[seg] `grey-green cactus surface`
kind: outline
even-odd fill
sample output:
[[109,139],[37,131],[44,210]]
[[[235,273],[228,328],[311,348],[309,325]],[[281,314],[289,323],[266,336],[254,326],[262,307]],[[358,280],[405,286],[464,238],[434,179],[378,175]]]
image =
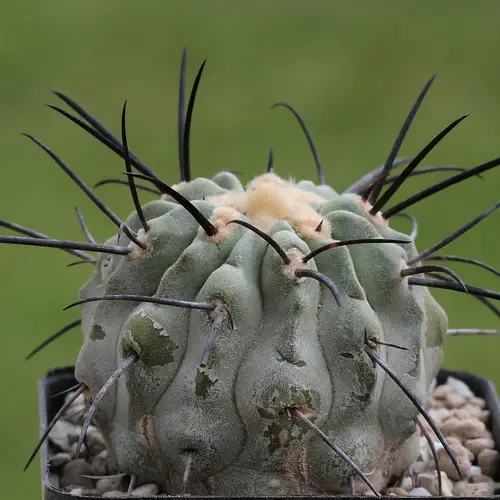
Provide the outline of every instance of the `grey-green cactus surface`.
[[[117,235],[108,243],[128,244],[132,252],[127,256],[102,254],[90,281],[81,289],[81,298],[120,294],[145,295],[214,304],[211,310],[182,308],[161,304],[120,301],[98,301],[81,304],[85,339],[77,361],[76,376],[95,395],[117,368],[121,359],[132,353],[138,358],[102,400],[95,417],[107,440],[119,470],[162,485],[165,491],[173,493],[180,488],[188,456],[193,455],[188,492],[200,494],[289,494],[342,491],[348,488],[353,471],[310,428],[290,416],[290,409],[298,409],[339,445],[379,489],[414,460],[420,448],[415,437],[417,409],[364,351],[368,342],[393,368],[405,384],[423,401],[441,363],[441,345],[447,329],[447,316],[425,288],[411,287],[400,272],[417,252],[408,236],[394,231],[380,215],[370,216],[371,205],[358,194],[338,194],[326,185],[284,180],[273,174],[261,175],[244,188],[235,175],[224,171],[211,180],[197,179],[173,187],[196,206],[218,231],[210,237],[184,208],[165,196],[142,207],[150,230],[145,234],[136,212],[126,222],[145,245],[145,250]],[[326,244],[355,239],[394,239],[402,243],[364,244],[331,248],[304,262],[304,257]],[[329,288],[316,279],[295,272],[306,269],[319,272],[338,285],[340,306]],[[257,233],[232,221],[244,220],[271,236],[288,258],[288,263]]]

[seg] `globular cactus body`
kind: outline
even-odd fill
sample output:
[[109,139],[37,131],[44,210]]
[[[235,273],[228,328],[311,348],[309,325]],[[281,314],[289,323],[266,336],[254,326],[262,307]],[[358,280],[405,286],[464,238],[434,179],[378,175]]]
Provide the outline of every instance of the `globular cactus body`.
[[[166,196],[143,207],[150,229],[143,237],[146,251],[135,246],[130,256],[100,256],[95,274],[81,292],[82,299],[98,295],[133,294],[214,303],[214,310],[195,310],[159,304],[113,301],[91,302],[82,305],[85,340],[77,361],[76,376],[95,396],[126,354],[135,353],[138,359],[104,398],[95,417],[106,437],[119,470],[162,484],[165,492],[178,492],[189,453],[193,455],[188,491],[197,493],[238,494],[303,493],[346,490],[353,472],[315,433],[289,416],[289,408],[301,409],[357,463],[379,490],[398,471],[408,466],[418,453],[418,441],[413,440],[417,410],[389,377],[379,370],[364,350],[368,338],[399,345],[406,351],[379,344],[378,350],[408,387],[423,400],[441,362],[441,343],[447,328],[446,315],[425,288],[410,287],[399,273],[416,251],[407,236],[390,229],[382,217],[368,214],[369,204],[357,194],[338,195],[330,188],[305,182],[293,183],[268,173],[252,181],[245,191],[234,174],[220,173],[212,180],[200,179],[174,186],[217,227],[217,234],[209,237],[187,211]],[[407,243],[368,244],[330,249],[303,263],[303,258],[315,249],[338,240],[395,238]],[[328,288],[310,277],[296,277],[296,269],[315,269],[337,283],[341,299],[340,306]],[[263,239],[248,228],[229,222],[235,219],[243,220],[270,234],[290,259],[288,263]],[[129,227],[141,234],[137,214],[128,218]],[[215,337],[207,352],[210,333]]]

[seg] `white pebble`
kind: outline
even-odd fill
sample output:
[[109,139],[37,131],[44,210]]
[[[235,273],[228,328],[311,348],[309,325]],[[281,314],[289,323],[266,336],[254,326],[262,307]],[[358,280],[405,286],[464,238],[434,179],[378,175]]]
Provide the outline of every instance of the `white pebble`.
[[492,496],[494,491],[493,486],[487,483],[468,483],[461,481],[456,483],[453,490],[453,494],[456,496],[471,497],[488,496]]
[[410,494],[405,489],[398,487],[390,487],[392,488],[388,488],[385,492],[384,495],[393,496],[407,496]]
[[497,450],[489,449],[483,449],[479,454],[477,458],[478,464],[485,475],[493,477],[498,468],[500,461],[500,455]]
[[58,468],[63,466],[72,460],[72,456],[68,453],[64,452],[60,452],[53,455],[49,458],[50,464],[51,467]]
[[467,440],[473,438],[484,437],[486,433],[486,429],[485,424],[481,421],[477,419],[473,418],[470,418],[459,421],[455,429],[455,434],[463,440]]
[[434,398],[430,398],[427,406],[432,409],[440,409],[445,407],[444,402],[444,400]]
[[432,395],[435,399],[445,399],[450,392],[450,388],[446,385],[437,386]]
[[102,496],[104,498],[110,498],[123,497],[127,497],[128,495],[127,493],[122,491],[116,490],[112,491],[105,492]]
[[111,472],[111,468],[109,464],[107,450],[104,450],[96,456],[92,458],[91,466],[91,470],[93,475],[100,475],[102,476],[107,475]]
[[457,427],[460,422],[460,420],[455,417],[449,417],[441,426],[441,430],[445,437],[454,436],[455,436],[455,432]]
[[473,452],[467,448],[466,448],[469,458],[469,459],[471,462],[475,461],[476,458]]
[[75,426],[72,424],[63,420],[59,420],[54,426],[49,435],[49,440],[55,445],[61,449],[65,451],[71,451],[71,445],[69,435],[74,432]]
[[482,474],[479,475],[470,477],[469,479],[471,483],[487,483],[493,485],[495,488],[495,482],[492,477]]
[[[471,466],[471,462],[469,456],[469,451],[461,445],[453,444],[450,447],[458,463],[459,469],[464,478],[466,477]],[[441,470],[446,473],[449,478],[453,480],[460,480],[460,476],[454,465],[444,449],[443,447],[437,450],[438,455],[438,459]]]
[[461,420],[467,419],[471,417],[471,415],[466,406],[463,407],[458,409],[455,409],[451,410],[453,416]]
[[480,421],[486,423],[490,417],[490,411],[486,410],[483,410],[478,417]]
[[137,497],[146,497],[158,495],[159,489],[158,485],[151,483],[149,484],[142,485],[134,489],[131,493],[132,496]]
[[427,469],[427,465],[426,463],[421,461],[417,461],[410,465],[410,471],[412,475],[418,474],[423,472]]
[[70,495],[81,496],[95,496],[99,494],[94,490],[87,488],[79,487],[75,487],[77,488],[73,488],[69,491]]
[[467,385],[467,384],[460,380],[452,377],[448,377],[446,383],[447,386],[455,393],[463,397],[464,398],[469,400],[475,397],[474,393],[471,390]]
[[452,416],[452,411],[448,409],[443,407],[444,408],[430,408],[429,413],[434,420],[440,425],[445,421]]
[[106,444],[103,436],[99,430],[95,429],[87,433],[86,442],[89,448],[89,450],[92,455],[96,455],[105,449]]
[[465,485],[470,484],[463,480],[462,480],[455,482],[455,483],[453,487],[453,495],[456,496],[464,496],[463,494]]
[[422,436],[421,435],[419,444],[420,448],[419,457],[421,461],[426,462],[429,460],[431,452],[426,438]]
[[480,416],[484,410],[478,407],[471,404],[467,404],[461,409],[467,412],[471,418],[479,418]]
[[458,438],[454,436],[449,436],[451,437],[447,437],[447,440],[450,445],[454,444],[461,445],[462,445],[462,441]]
[[[69,408],[73,406],[81,404],[85,404],[85,400],[83,392],[72,402]],[[66,403],[74,397],[76,391],[75,391],[68,393],[65,397],[65,403]]]
[[487,449],[495,449],[495,444],[494,440],[488,437],[483,438],[476,438],[465,440],[464,444],[474,455],[478,455],[482,450]]
[[72,424],[71,423],[69,428],[68,426],[68,437],[70,444],[76,443],[79,439],[82,430],[81,426]]
[[100,494],[104,494],[106,492],[110,491],[121,490],[123,485],[123,476],[121,477],[104,478],[97,480],[95,488]]
[[447,394],[447,395],[444,402],[445,403],[445,407],[451,409],[455,409],[464,407],[467,403],[467,400],[463,397],[458,394],[451,392]]
[[78,459],[70,462],[64,466],[60,479],[61,488],[66,488],[70,486],[74,487],[78,487],[78,486],[90,489],[93,487],[93,481],[90,479],[82,476],[90,475],[91,471],[89,466],[84,459]]
[[71,407],[65,412],[64,417],[66,420],[74,424],[80,424],[87,408],[87,406],[83,404],[78,406],[73,406]]
[[424,488],[422,487],[416,487],[418,488],[413,488],[409,493],[410,496],[418,496],[422,497],[427,496],[432,496],[431,493]]
[[[80,448],[79,457],[85,457],[88,455],[88,451],[86,445],[84,444],[82,444]],[[78,443],[76,442],[74,442],[70,447],[69,453],[70,452],[72,456],[76,456],[77,447]]]
[[[420,474],[417,478],[416,483],[417,487],[422,487],[429,491],[431,494],[436,496],[439,495],[439,481],[437,471],[427,472]],[[441,472],[442,488],[443,496],[452,496],[452,490],[453,486],[451,482],[445,472]]]
[[476,397],[469,399],[469,404],[477,407],[481,409],[484,409],[486,406],[486,401],[482,398]]
[[408,491],[410,490],[415,486],[412,478],[413,477],[407,476],[402,479],[400,487]]
[[482,473],[481,468],[477,465],[472,465],[469,470],[468,473],[468,478],[472,479],[470,478],[476,477],[482,475]]

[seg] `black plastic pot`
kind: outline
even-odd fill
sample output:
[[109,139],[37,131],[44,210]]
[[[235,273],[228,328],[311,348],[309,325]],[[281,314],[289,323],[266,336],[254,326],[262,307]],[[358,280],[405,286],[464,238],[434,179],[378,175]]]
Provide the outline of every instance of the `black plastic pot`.
[[[71,387],[76,384],[72,367],[51,370],[45,378],[39,382],[39,399],[41,434],[45,431],[48,424],[64,403],[64,395],[53,397],[54,395]],[[468,373],[443,370],[438,374],[438,384],[443,384],[449,375],[464,381],[476,395],[486,400],[488,409],[491,413],[491,418],[488,426],[494,436],[496,447],[500,452],[500,401],[493,383],[485,378]],[[100,498],[86,495],[79,496],[70,494],[60,489],[58,475],[50,471],[49,463],[49,445],[47,440],[41,449],[42,457],[41,463],[42,471],[42,488],[44,500],[70,500]],[[263,499],[270,500],[274,498],[281,500],[285,497],[250,497],[254,499]],[[201,499],[209,499],[222,498],[227,500],[232,497],[195,497]],[[294,499],[317,498],[313,496],[293,496]],[[338,496],[320,496],[326,499],[338,499]],[[393,500],[409,498],[403,497],[387,497]],[[157,500],[158,497],[142,498],[144,500]],[[341,496],[345,499],[350,498],[358,499],[361,497]],[[500,469],[497,473],[496,480],[500,480]],[[499,494],[493,498],[500,498]]]

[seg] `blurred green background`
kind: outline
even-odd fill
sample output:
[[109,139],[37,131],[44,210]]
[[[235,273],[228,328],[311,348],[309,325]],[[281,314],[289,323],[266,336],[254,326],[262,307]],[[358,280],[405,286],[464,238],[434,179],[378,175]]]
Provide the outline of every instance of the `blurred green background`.
[[[285,110],[269,111],[269,105],[281,99],[293,103],[305,118],[317,144],[330,183],[339,190],[384,161],[407,112],[431,72],[439,75],[403,146],[402,154],[415,154],[435,133],[464,112],[472,115],[431,154],[429,163],[472,166],[500,155],[500,67],[498,63],[500,3],[491,1],[392,2],[278,1],[269,2],[63,1],[33,1],[5,2],[0,19],[0,148],[1,154],[0,217],[33,227],[56,237],[82,240],[72,207],[80,206],[94,235],[102,241],[115,230],[46,155],[18,133],[29,131],[51,146],[90,183],[123,172],[122,161],[80,130],[42,105],[46,102],[58,103],[49,90],[55,87],[75,98],[117,132],[122,101],[128,99],[128,128],[130,147],[170,184],[177,181],[176,109],[178,70],[182,46],[189,45],[189,83],[203,58],[208,60],[196,106],[192,135],[192,166],[195,176],[209,176],[224,168],[242,170],[244,181],[265,170],[268,147],[274,147],[277,172],[297,178],[314,177],[314,163],[294,118]],[[37,462],[24,474],[21,469],[38,437],[36,381],[51,367],[72,364],[79,349],[80,333],[75,330],[28,363],[22,357],[41,339],[78,315],[76,311],[61,312],[62,307],[75,299],[79,286],[89,277],[89,267],[63,267],[73,259],[57,250],[1,246],[0,251],[1,409],[0,443],[1,499],[40,499],[40,475]],[[420,223],[419,248],[427,247],[491,205],[499,197],[500,171],[486,173],[486,181],[472,179],[411,208]],[[487,375],[500,384],[498,361],[500,338],[450,338],[446,344],[446,366]],[[449,314],[451,327],[498,328],[498,318],[474,299],[446,291],[434,292]],[[450,246],[447,252],[474,257],[500,267],[498,214]],[[133,209],[126,187],[102,187],[100,194],[123,218]],[[455,265],[465,281],[498,290],[496,278],[478,269]],[[401,198],[443,176],[412,179],[397,197]],[[399,228],[406,228],[407,220],[393,220]]]

